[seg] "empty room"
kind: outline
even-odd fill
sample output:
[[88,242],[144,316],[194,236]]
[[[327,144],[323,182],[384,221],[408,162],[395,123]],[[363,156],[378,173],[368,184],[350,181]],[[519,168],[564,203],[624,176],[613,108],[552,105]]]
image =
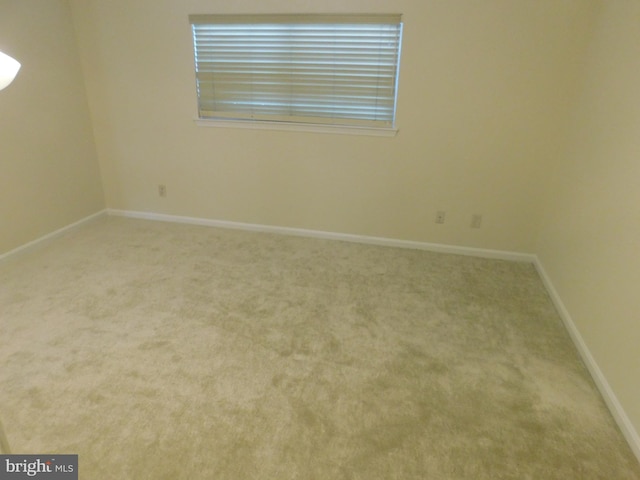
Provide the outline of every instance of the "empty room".
[[325,0],[0,0],[0,478],[168,479],[640,479],[640,14],[639,0]]

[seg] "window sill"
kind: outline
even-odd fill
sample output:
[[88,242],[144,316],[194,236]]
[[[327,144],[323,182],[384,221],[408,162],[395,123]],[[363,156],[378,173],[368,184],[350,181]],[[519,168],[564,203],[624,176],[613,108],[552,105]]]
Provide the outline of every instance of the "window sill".
[[319,125],[298,123],[256,121],[232,120],[205,119],[198,118],[194,119],[195,124],[201,127],[232,128],[267,130],[294,131],[326,134],[355,135],[390,137],[396,136],[398,129],[392,128],[357,127],[353,126],[337,125]]

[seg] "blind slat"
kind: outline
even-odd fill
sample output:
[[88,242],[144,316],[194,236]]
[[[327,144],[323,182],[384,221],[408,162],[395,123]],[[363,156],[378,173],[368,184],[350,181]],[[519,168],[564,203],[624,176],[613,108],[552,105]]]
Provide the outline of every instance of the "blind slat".
[[372,24],[376,25],[383,24],[390,24],[395,25],[400,23],[401,19],[401,14],[273,14],[247,15],[209,14],[189,15],[189,22],[194,25],[244,25],[249,24],[256,25],[273,24],[296,25],[321,25],[357,24],[361,25]]
[[379,126],[388,126],[394,124],[397,82],[402,28],[399,15],[357,15],[335,16],[331,15],[231,16],[190,16],[194,39],[196,78],[200,118],[225,118]]

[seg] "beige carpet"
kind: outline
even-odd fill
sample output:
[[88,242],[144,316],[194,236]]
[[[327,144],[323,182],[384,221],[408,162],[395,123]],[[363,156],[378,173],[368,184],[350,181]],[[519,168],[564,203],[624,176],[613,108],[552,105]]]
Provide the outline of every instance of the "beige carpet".
[[105,217],[22,257],[0,264],[0,415],[14,453],[78,453],[81,479],[232,479],[446,479],[640,479],[640,467],[613,421],[577,355],[532,265],[319,240]]

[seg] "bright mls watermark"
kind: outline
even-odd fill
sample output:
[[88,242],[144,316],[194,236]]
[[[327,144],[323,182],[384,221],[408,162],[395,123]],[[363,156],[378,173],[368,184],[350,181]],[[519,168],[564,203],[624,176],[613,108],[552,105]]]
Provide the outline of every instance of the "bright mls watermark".
[[17,455],[0,455],[0,480],[34,479],[53,480],[78,480],[78,455]]

